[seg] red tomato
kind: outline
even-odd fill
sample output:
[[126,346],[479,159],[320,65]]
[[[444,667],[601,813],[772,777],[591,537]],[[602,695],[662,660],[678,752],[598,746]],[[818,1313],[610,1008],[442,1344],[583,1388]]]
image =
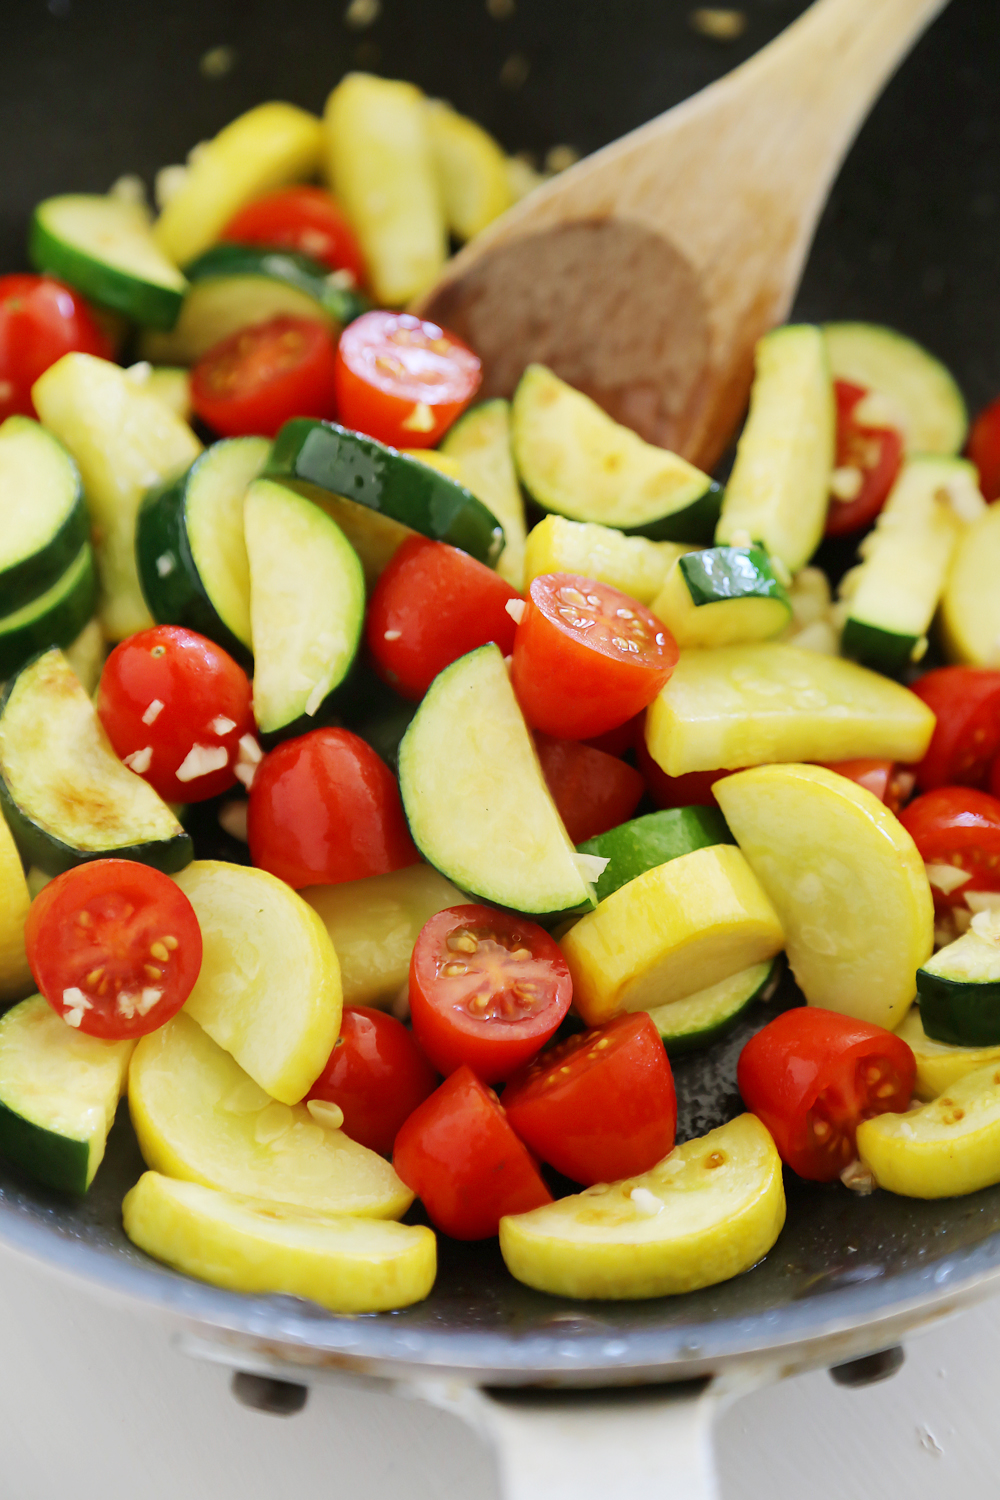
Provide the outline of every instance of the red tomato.
[[932,886],[935,904],[940,907],[963,905],[967,891],[1000,891],[1000,800],[980,790],[962,787],[941,787],[919,796],[899,814],[900,821],[910,833],[925,864],[952,865],[969,873],[971,878],[950,893]]
[[202,934],[192,905],[174,881],[159,871],[128,859],[104,859],[81,864],[58,876],[43,888],[29,909],[24,936],[29,964],[40,991],[55,1011],[80,1031],[106,1039],[137,1037],[156,1030],[180,1010],[196,982],[202,963]]
[[227,223],[220,236],[223,241],[266,246],[304,254],[333,271],[348,271],[358,287],[365,281],[365,269],[359,243],[342,210],[331,194],[316,186],[295,186],[282,189],[248,204]]
[[481,382],[481,365],[477,356],[458,338],[434,324],[406,314],[374,309],[351,322],[340,335],[336,367],[336,394],[340,421],[347,426],[396,447],[433,447],[474,396]]
[[431,917],[421,930],[411,956],[409,988],[412,1026],[423,1050],[441,1073],[448,1074],[467,1063],[486,1083],[508,1078],[549,1039],[567,1013],[573,995],[569,971],[558,945],[540,926],[514,914],[472,904],[446,909]]
[[272,320],[241,329],[211,348],[194,367],[191,377],[191,402],[196,413],[211,429],[225,436],[257,435],[272,437],[287,420],[294,417],[332,418],[337,410],[334,389],[335,343],[327,327],[310,319],[280,315]]
[[258,768],[251,787],[248,811],[248,837],[252,862],[298,888],[316,884],[335,884],[390,872],[419,862],[419,856],[410,838],[395,777],[374,750],[357,735],[340,728],[320,728],[284,742],[265,756]]
[[456,547],[413,535],[399,548],[377,582],[369,603],[365,636],[379,675],[403,696],[417,701],[440,671],[466,653],[492,641],[508,656],[512,649],[516,626],[505,605],[520,598],[515,589],[497,574]]
[[642,737],[645,715],[644,710],[624,723],[600,735],[587,739],[584,743],[613,756],[622,757],[636,748],[637,743]]
[[923,700],[936,716],[935,730],[924,758],[915,768],[916,782],[922,792],[945,785],[967,785],[980,787],[985,784],[992,763],[1000,752],[1000,672],[961,666],[951,666],[930,671],[913,684],[912,691]]
[[867,526],[881,510],[897,477],[903,458],[903,438],[896,429],[861,426],[855,419],[854,410],[868,392],[864,388],[841,381],[834,381],[837,412],[836,468],[856,469],[860,475],[860,487],[855,497],[847,501],[831,498],[825,529],[828,536],[844,535]]
[[338,1104],[344,1114],[343,1132],[353,1140],[384,1155],[391,1154],[396,1134],[405,1120],[437,1087],[438,1076],[422,1053],[412,1033],[392,1015],[364,1007],[344,1007],[340,1033],[328,1061],[306,1097]]
[[825,767],[851,780],[871,791],[892,812],[897,814],[911,795],[914,785],[914,774],[905,767],[896,766],[892,760],[878,759],[859,759],[829,764]]
[[660,809],[690,806],[718,806],[712,788],[716,782],[736,772],[728,769],[689,773],[676,777],[669,777],[653,760],[646,747],[643,735],[639,733],[636,740],[636,758],[650,795]]
[[578,741],[559,739],[536,732],[535,743],[547,785],[572,842],[577,844],[617,826],[631,817],[645,789],[642,775],[622,760]]
[[1000,398],[997,398],[980,413],[973,424],[967,447],[967,453],[979,472],[981,491],[989,503],[1000,497]]
[[97,702],[98,713],[117,755],[169,802],[200,802],[222,793],[235,783],[241,738],[255,733],[251,685],[243,669],[219,646],[197,633],[178,626],[160,625],[138,633],[115,647],[103,668]]
[[737,1077],[739,1090],[748,1108],[759,1117],[773,1137],[781,1159],[801,1176],[818,1182],[833,1181],[856,1157],[856,1127],[864,1120],[886,1112],[904,1112],[909,1106],[916,1073],[914,1054],[905,1042],[889,1031],[828,1010],[805,1006],[781,1013],[747,1042],[739,1058]]
[[1000,800],[1000,757],[999,755],[993,764],[990,775],[990,784],[989,789],[991,794]]
[[674,1149],[677,1108],[672,1072],[660,1035],[647,1012],[622,1015],[606,1025],[577,1035],[538,1056],[510,1080],[501,1098],[512,1128],[538,1156],[566,1176],[583,1185],[616,1181],[647,1171]]
[[111,345],[85,302],[73,289],[50,277],[30,274],[0,275],[0,421],[13,414],[37,416],[30,396],[33,384],[50,366],[67,353],[77,351],[108,359],[112,357]]
[[495,1235],[503,1215],[525,1212],[553,1200],[528,1150],[515,1135],[495,1094],[484,1086],[469,1067],[462,1066],[452,1073],[442,1085],[411,1114],[397,1134],[393,1157],[394,1168],[407,1186],[417,1193],[434,1225],[458,1240],[476,1240]]
[[679,655],[675,640],[665,626],[641,604],[603,583],[564,572],[535,577],[530,586],[529,597],[515,635],[510,679],[528,723],[546,733],[572,739],[589,739],[625,723],[653,700],[672,673]]

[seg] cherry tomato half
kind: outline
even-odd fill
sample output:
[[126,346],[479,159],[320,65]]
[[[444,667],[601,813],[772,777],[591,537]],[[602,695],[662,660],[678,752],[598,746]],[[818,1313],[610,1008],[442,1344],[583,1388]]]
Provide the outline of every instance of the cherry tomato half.
[[520,599],[515,589],[492,570],[455,547],[414,535],[401,545],[378,580],[369,603],[366,624],[367,643],[379,675],[407,699],[420,699],[439,672],[463,655],[492,641],[507,655],[511,653],[516,625],[506,610],[507,601]]
[[0,275],[0,421],[13,414],[36,416],[31,396],[32,385],[50,366],[67,353],[77,351],[108,359],[112,357],[111,345],[86,303],[73,289],[52,278],[30,274]]
[[138,1037],[159,1028],[181,1008],[196,982],[202,964],[202,935],[193,907],[174,881],[159,871],[130,860],[110,859],[89,862],[72,868],[48,883],[31,904],[24,933],[29,964],[38,987],[54,1010],[71,1025],[90,1035],[107,1039]]
[[304,254],[332,271],[348,271],[358,287],[365,281],[365,269],[359,243],[342,210],[332,195],[319,187],[301,185],[282,189],[252,202],[239,211],[226,225],[219,238],[224,241],[265,246]]
[[564,738],[587,740],[620,725],[648,706],[671,675],[679,655],[677,644],[665,626],[641,604],[604,583],[563,572],[535,577],[515,636],[511,672],[512,684],[525,717],[534,728]]
[[912,770],[897,765],[891,760],[868,758],[828,764],[826,768],[846,777],[869,790],[892,812],[897,814],[912,793],[915,781]]
[[340,335],[336,366],[336,392],[339,420],[345,425],[395,447],[433,447],[474,396],[481,382],[481,365],[477,356],[458,338],[434,324],[406,314],[374,309],[351,322]]
[[967,454],[978,470],[981,490],[988,503],[1000,498],[1000,396],[979,414],[973,423],[967,447]]
[[745,1044],[738,1062],[737,1083],[745,1104],[769,1129],[782,1160],[804,1178],[821,1182],[834,1180],[856,1158],[856,1133],[859,1122],[885,1112],[904,1112],[909,1106],[916,1073],[914,1054],[905,1042],[887,1030],[818,1007],[804,1006],[781,1013]]
[[538,732],[535,736],[535,744],[546,782],[571,841],[577,844],[617,826],[631,817],[645,789],[643,777],[637,770],[620,759],[579,741],[559,739]]
[[1000,891],[1000,800],[980,790],[962,787],[941,787],[919,796],[899,814],[900,821],[911,835],[924,862],[929,865],[951,865],[970,874],[970,880],[948,892],[932,886],[936,907],[962,906],[967,891]]
[[846,501],[832,496],[825,528],[827,536],[844,535],[867,526],[881,510],[893,486],[903,460],[903,438],[896,429],[865,426],[857,422],[854,411],[867,393],[865,388],[837,380],[834,384],[837,411],[836,464],[838,470],[854,471],[857,477],[858,491]]
[[525,1212],[552,1201],[552,1196],[541,1177],[532,1156],[513,1131],[495,1094],[484,1086],[470,1068],[460,1066],[440,1087],[411,1114],[397,1134],[392,1163],[403,1182],[420,1197],[429,1217],[439,1229],[459,1240],[476,1240],[495,1235],[503,1215]]
[[419,862],[419,856],[409,834],[395,777],[374,750],[357,735],[340,728],[318,728],[281,744],[264,757],[253,779],[248,806],[248,838],[252,862],[298,888],[316,884],[335,884],[390,872]]
[[508,1078],[550,1038],[568,1011],[572,996],[572,984],[566,962],[557,944],[542,928],[520,916],[473,904],[445,909],[430,918],[419,934],[411,958],[409,988],[412,1025],[422,1049],[443,1075],[467,1063],[486,1083]]
[[514,1132],[543,1160],[574,1181],[586,1185],[623,1179],[649,1170],[673,1149],[677,1110],[672,1071],[659,1032],[647,1012],[620,1016],[606,1025],[574,1036],[537,1057],[509,1081],[501,1099]]
[[642,732],[636,739],[636,759],[651,798],[659,808],[664,809],[689,806],[718,806],[712,787],[716,782],[736,772],[729,769],[687,773],[677,777],[670,777],[657,765],[648,752]]
[[353,1140],[383,1155],[391,1154],[396,1134],[405,1120],[436,1088],[439,1079],[408,1028],[391,1015],[364,1007],[344,1007],[340,1032],[327,1063],[306,1098],[338,1104],[344,1114],[343,1132]]
[[936,715],[936,726],[924,759],[915,768],[916,782],[922,792],[946,785],[966,785],[978,787],[985,785],[992,764],[1000,752],[1000,672],[961,666],[951,666],[927,672],[911,688]]
[[197,633],[178,626],[160,625],[138,633],[116,646],[107,660],[100,681],[97,710],[117,755],[169,802],[199,802],[220,794],[234,785],[241,738],[255,733],[250,682],[242,668],[218,645]]
[[281,315],[266,322],[242,328],[207,351],[191,372],[191,402],[196,413],[211,429],[224,436],[259,435],[272,438],[283,424],[292,417],[332,418],[336,410],[334,387],[335,343],[327,327],[310,319]]

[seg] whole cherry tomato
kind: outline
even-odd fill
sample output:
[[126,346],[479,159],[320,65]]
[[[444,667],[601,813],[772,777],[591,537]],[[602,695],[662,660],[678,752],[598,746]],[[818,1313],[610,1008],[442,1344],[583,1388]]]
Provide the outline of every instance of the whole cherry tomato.
[[294,417],[333,418],[336,408],[334,385],[335,346],[333,336],[325,326],[310,319],[281,315],[266,322],[242,328],[207,351],[191,372],[191,401],[196,414],[212,429],[223,436],[260,435],[272,438],[286,421]]
[[559,739],[538,732],[535,736],[536,749],[548,787],[571,841],[578,844],[619,825],[631,817],[645,789],[643,777],[638,771],[620,759],[579,741]]
[[437,325],[407,314],[374,309],[351,322],[342,332],[337,350],[336,391],[339,420],[345,425],[397,448],[433,447],[474,396],[481,382],[481,361],[462,341]]
[[30,274],[0,275],[0,421],[13,414],[36,416],[31,397],[32,384],[53,364],[68,352],[83,352],[110,360],[113,349],[86,303],[72,288],[50,277]]
[[1000,800],[983,791],[964,787],[939,787],[918,797],[899,814],[900,821],[911,835],[925,864],[951,866],[969,875],[967,880],[947,890],[932,883],[935,905],[941,907],[963,905],[967,891],[1000,891]]
[[319,187],[300,185],[278,190],[248,204],[227,223],[220,236],[223,241],[266,246],[304,254],[333,271],[348,271],[354,284],[360,286],[365,281],[365,270],[359,243],[342,210],[331,194]]
[[426,1059],[412,1033],[399,1020],[383,1012],[365,1007],[344,1007],[340,1032],[328,1061],[307,1097],[336,1104],[344,1113],[343,1132],[353,1140],[384,1155],[391,1154],[396,1134],[408,1115],[437,1088],[438,1075]]
[[825,528],[827,536],[844,535],[867,526],[881,510],[892,488],[902,463],[904,446],[902,436],[896,429],[873,427],[859,424],[855,415],[856,408],[868,393],[865,388],[838,380],[834,383],[837,411],[836,470],[856,475],[857,493],[845,500],[832,496]]
[[1000,497],[1000,396],[979,414],[973,423],[967,447],[968,456],[976,466],[979,474],[980,486],[985,499],[990,503]]
[[984,786],[992,764],[1000,752],[1000,672],[961,666],[951,666],[927,672],[911,688],[936,715],[936,726],[925,757],[915,768],[916,782],[922,792],[946,785]]
[[690,806],[718,806],[713,790],[714,783],[736,772],[729,769],[687,773],[677,777],[669,777],[653,760],[646,747],[642,732],[636,738],[636,759],[650,795],[660,809]]

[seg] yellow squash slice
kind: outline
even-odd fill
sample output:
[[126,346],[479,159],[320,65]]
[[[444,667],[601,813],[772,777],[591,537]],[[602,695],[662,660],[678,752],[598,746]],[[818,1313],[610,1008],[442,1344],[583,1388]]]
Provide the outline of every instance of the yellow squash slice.
[[946,651],[952,661],[993,668],[1000,665],[1000,501],[996,501],[965,531],[957,545],[941,603],[940,618]]
[[432,1288],[436,1270],[436,1243],[433,1231],[425,1227],[311,1211],[225,1193],[191,1182],[173,1180],[153,1171],[145,1173],[123,1200],[124,1231],[142,1250],[179,1270],[219,1286],[247,1293],[291,1295],[306,1298],[342,1315],[400,1309],[424,1298]]
[[429,100],[425,106],[433,162],[448,228],[460,240],[469,240],[508,208],[513,200],[504,154],[495,140],[482,127],[441,100]]
[[897,1035],[910,1046],[914,1054],[917,1069],[914,1090],[915,1097],[926,1102],[944,1093],[968,1074],[992,1065],[1000,1066],[1000,1045],[984,1047],[966,1047],[939,1042],[927,1037],[923,1027],[919,1007],[914,1004],[897,1030]]
[[239,1195],[323,1212],[398,1219],[408,1210],[414,1196],[382,1157],[313,1119],[306,1105],[288,1106],[273,1100],[183,1010],[162,1028],[140,1040],[132,1059],[129,1076],[129,1107],[139,1146],[147,1166],[166,1175]]
[[879,1186],[905,1196],[929,1199],[965,1195],[1000,1181],[1000,1066],[992,1063],[956,1081],[942,1095],[904,1114],[885,1114],[861,1123],[856,1134],[860,1158],[873,1174]]
[[35,988],[25,953],[24,929],[30,904],[30,896],[19,854],[5,820],[0,813],[0,1004],[28,995]]
[[831,762],[866,757],[894,759],[909,763],[922,760],[933,732],[935,717],[914,693],[877,673],[841,659],[779,643],[762,643],[682,652],[676,670],[646,714],[646,741],[650,754],[668,775],[787,761]]
[[659,592],[670,570],[679,556],[698,549],[690,544],[665,541],[656,542],[640,536],[628,536],[613,528],[590,522],[576,522],[557,515],[548,515],[528,533],[525,551],[525,588],[538,576],[554,572],[574,573],[606,583],[648,606]]
[[706,847],[650,869],[611,894],[567,932],[560,943],[573,979],[574,1006],[589,1027],[601,1024],[621,1012],[656,1008],[687,997],[773,956],[785,945],[781,925],[767,896],[740,851],[729,844]]
[[821,766],[787,764],[756,767],[715,783],[714,792],[735,838],[779,914],[785,932],[787,955],[796,980],[810,1003],[895,1030],[916,994],[915,971],[933,951],[933,903],[922,860],[910,836],[891,812],[870,791]]
[[500,1222],[500,1247],[507,1267],[517,1279],[543,1292],[577,1298],[634,1299],[677,1294],[716,1284],[751,1268],[772,1248],[785,1222],[785,1201],[780,1160],[769,1133],[754,1115],[744,1114],[720,1128],[680,1146],[647,1174],[610,1185],[601,1184],[524,1214],[505,1217]]
[[504,547],[495,566],[498,573],[521,592],[526,585],[524,563],[526,529],[524,501],[514,466],[511,445],[510,403],[500,397],[473,407],[450,428],[443,442],[441,455],[459,463],[461,482],[486,505],[500,523],[504,533]]

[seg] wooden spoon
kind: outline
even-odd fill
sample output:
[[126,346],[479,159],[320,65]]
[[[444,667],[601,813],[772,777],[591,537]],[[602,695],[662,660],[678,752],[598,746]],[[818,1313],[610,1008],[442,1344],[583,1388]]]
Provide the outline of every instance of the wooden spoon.
[[484,359],[483,397],[511,394],[526,364],[540,360],[643,436],[709,469],[723,452],[747,403],[756,339],[787,316],[831,181],[868,110],[897,65],[947,0],[819,0],[770,44],[730,74],[536,190],[460,251],[417,310],[465,338]]

